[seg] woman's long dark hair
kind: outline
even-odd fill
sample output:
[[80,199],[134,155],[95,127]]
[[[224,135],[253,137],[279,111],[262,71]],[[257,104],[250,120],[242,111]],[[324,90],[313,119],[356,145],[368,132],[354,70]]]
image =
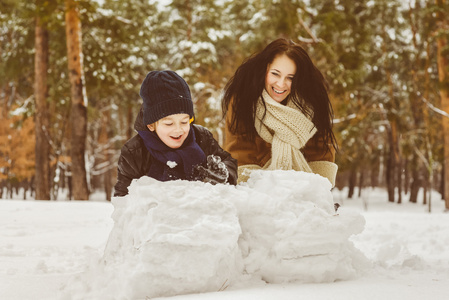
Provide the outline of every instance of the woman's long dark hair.
[[265,86],[265,78],[268,65],[279,55],[285,54],[296,63],[296,71],[292,83],[291,92],[288,98],[304,113],[310,115],[309,108],[313,110],[313,121],[319,135],[323,139],[329,150],[330,145],[337,147],[336,139],[332,131],[333,109],[327,91],[328,86],[323,76],[313,63],[306,51],[300,46],[289,40],[281,38],[270,43],[264,50],[249,57],[239,67],[233,76],[225,86],[224,97],[222,103],[223,116],[225,117],[232,104],[232,114],[229,130],[234,134],[242,134],[252,141],[258,135],[254,124],[257,103]]

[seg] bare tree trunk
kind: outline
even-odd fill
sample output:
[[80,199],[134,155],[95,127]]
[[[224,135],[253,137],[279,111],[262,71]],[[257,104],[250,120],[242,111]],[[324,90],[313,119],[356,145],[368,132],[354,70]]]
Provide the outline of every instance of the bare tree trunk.
[[133,116],[132,107],[131,103],[129,103],[127,104],[127,108],[126,127],[126,139],[128,140],[133,137],[134,134],[133,125],[134,120]]
[[403,160],[401,159],[398,160],[397,169],[397,183],[398,195],[398,199],[397,203],[400,204],[402,203],[402,176]]
[[359,180],[359,186],[358,197],[360,198],[362,194],[362,190],[364,186],[364,179],[365,171],[362,170],[360,173]]
[[[447,113],[449,113],[449,75],[448,77],[449,62],[447,55],[442,52],[449,45],[443,34],[439,34],[441,35],[437,35],[438,60],[438,68],[441,104],[441,109]],[[444,182],[444,192],[445,206],[446,210],[449,210],[449,118],[444,116],[442,118],[442,123],[444,139],[444,168],[445,172],[444,175],[445,179]],[[444,30],[448,25],[448,20],[440,10],[437,18],[438,30]],[[445,0],[436,0],[436,3],[442,11],[445,6]]]
[[403,170],[404,175],[403,182],[403,190],[405,195],[407,195],[409,191],[410,176],[409,167],[409,162],[407,158],[404,158],[403,166],[404,172]]
[[386,117],[389,123],[388,133],[389,151],[387,161],[386,180],[388,195],[388,202],[395,202],[395,190],[398,185],[397,178],[398,180],[398,165],[400,160],[399,155],[398,128],[396,115],[394,111],[397,110],[394,95],[394,88],[391,74],[388,63],[388,55],[386,43],[385,43],[387,35],[385,25],[382,26],[382,34],[384,41],[382,45],[382,50],[385,57],[384,64],[388,89],[389,103],[387,107],[387,115]]
[[[413,181],[411,188],[413,192],[410,197],[410,202],[417,202],[418,193],[421,186],[425,192],[423,200],[426,204],[426,192],[432,172],[432,153],[430,143],[428,138],[429,124],[427,109],[423,103],[422,98],[428,100],[429,96],[430,76],[429,77],[430,58],[429,56],[431,43],[427,40],[421,41],[421,43],[427,42],[425,67],[424,68],[424,79],[420,71],[416,69],[420,67],[420,60],[424,53],[422,53],[422,44],[418,46],[418,23],[414,21],[414,12],[422,9],[420,2],[415,2],[415,8],[412,7],[412,0],[409,3],[409,15],[412,33],[412,39],[414,48],[416,52],[415,58],[415,62],[411,67],[411,72],[413,79],[413,93],[410,94],[410,100],[415,130],[422,131],[421,136],[415,139],[415,152],[412,159]],[[424,91],[423,95],[416,92],[422,90]],[[423,155],[417,155],[422,151]]]
[[420,170],[415,168],[413,171],[412,181],[411,185],[410,192],[409,202],[416,203],[417,201],[418,194],[422,184],[420,173]]
[[378,178],[382,176],[380,173],[382,172],[381,163],[382,165],[382,160],[381,155],[382,157],[383,153],[382,151],[377,151],[375,160],[372,163],[372,167],[370,171],[369,181],[370,180],[369,186],[373,188],[377,187],[380,183]]
[[66,11],[65,13],[66,29],[67,49],[69,76],[71,87],[71,113],[70,117],[71,131],[71,163],[73,196],[75,200],[88,200],[89,194],[86,177],[85,160],[85,153],[87,130],[87,100],[85,90],[83,68],[81,42],[81,24],[77,5],[74,0],[65,0]]
[[429,188],[427,184],[429,181],[427,177],[429,176],[424,176],[426,177],[425,182],[426,182],[423,187],[423,205],[426,205],[428,201],[428,197],[427,196],[428,192],[428,188]]
[[72,180],[72,175],[71,175],[67,177],[68,181],[67,180],[68,190],[68,199],[72,200],[73,198]]
[[387,160],[386,181],[388,193],[388,202],[395,202],[395,192],[397,185],[398,154],[397,139],[397,129],[395,121],[390,121],[390,128],[388,129],[389,151]]
[[443,167],[441,171],[441,174],[439,186],[439,191],[442,196],[442,200],[445,200],[444,196],[445,194],[445,183],[444,185],[445,179],[445,168],[443,163]]
[[34,88],[35,98],[35,128],[36,142],[35,149],[36,179],[35,183],[36,187],[36,200],[50,200],[50,169],[49,158],[50,146],[48,138],[48,130],[49,126],[47,98],[48,94],[47,80],[48,58],[48,31],[44,22],[38,17],[36,19],[35,42],[35,84]]
[[111,138],[111,126],[108,125],[111,124],[110,108],[106,108],[102,110],[102,116],[98,141],[100,145],[103,148],[102,153],[103,151],[102,159],[100,159],[100,164],[105,162],[106,166],[102,168],[106,169],[103,174],[103,183],[105,191],[107,201],[111,201],[113,184],[112,186],[112,173],[110,165],[111,165],[111,156],[109,153],[110,149],[108,143]]
[[[430,194],[432,190],[433,182],[432,183],[433,177],[433,171],[432,162],[434,161],[433,154],[433,148],[430,142],[429,135],[428,133],[430,129],[429,111],[428,107],[424,106],[423,111],[423,117],[425,125],[426,135],[426,145],[427,149],[425,158],[426,157],[429,163],[427,175],[424,177],[427,178],[425,185],[429,188],[429,203],[430,201]],[[429,99],[430,89],[431,91],[430,82],[430,73],[429,71],[432,59],[430,55],[431,51],[430,49],[432,44],[428,39],[426,50],[426,61],[424,70],[424,82],[425,86],[424,91],[424,95],[423,93],[425,99]]]
[[357,173],[356,166],[353,165],[350,172],[349,181],[349,185],[348,194],[347,198],[351,200],[354,194],[354,190],[356,185]]

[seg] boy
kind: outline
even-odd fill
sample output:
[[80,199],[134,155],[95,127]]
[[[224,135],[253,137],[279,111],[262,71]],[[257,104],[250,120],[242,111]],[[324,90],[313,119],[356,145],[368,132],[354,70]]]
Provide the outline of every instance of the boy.
[[134,125],[138,134],[126,142],[122,148],[118,164],[118,173],[114,196],[125,196],[128,192],[128,187],[132,180],[146,175],[161,181],[175,180],[179,179],[188,180],[198,180],[214,184],[219,183],[237,184],[237,161],[227,152],[220,147],[209,130],[199,125],[192,124],[194,119],[193,104],[189,88],[187,84],[179,75],[172,71],[153,71],[148,73],[141,86],[140,93],[143,103]]

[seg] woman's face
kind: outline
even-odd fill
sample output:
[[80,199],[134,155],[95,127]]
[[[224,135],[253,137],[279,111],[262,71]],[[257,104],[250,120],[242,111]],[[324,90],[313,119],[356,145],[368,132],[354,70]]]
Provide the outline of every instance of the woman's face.
[[284,54],[282,54],[275,57],[273,61],[268,65],[267,70],[265,81],[265,88],[268,93],[275,101],[279,103],[283,101],[290,94],[293,77],[296,72],[296,65],[293,60]]
[[169,147],[175,149],[181,147],[188,135],[190,130],[190,118],[188,114],[175,114],[163,118],[158,121],[154,124],[147,125],[150,131],[155,131],[159,138]]

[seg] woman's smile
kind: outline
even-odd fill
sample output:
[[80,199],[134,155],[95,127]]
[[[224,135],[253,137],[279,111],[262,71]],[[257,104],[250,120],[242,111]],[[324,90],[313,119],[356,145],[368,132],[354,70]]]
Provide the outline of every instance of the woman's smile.
[[290,92],[293,78],[296,72],[296,65],[294,61],[287,56],[288,55],[283,54],[275,57],[271,64],[268,65],[267,71],[265,79],[265,88],[268,93],[272,98],[274,100],[279,103],[286,99]]

